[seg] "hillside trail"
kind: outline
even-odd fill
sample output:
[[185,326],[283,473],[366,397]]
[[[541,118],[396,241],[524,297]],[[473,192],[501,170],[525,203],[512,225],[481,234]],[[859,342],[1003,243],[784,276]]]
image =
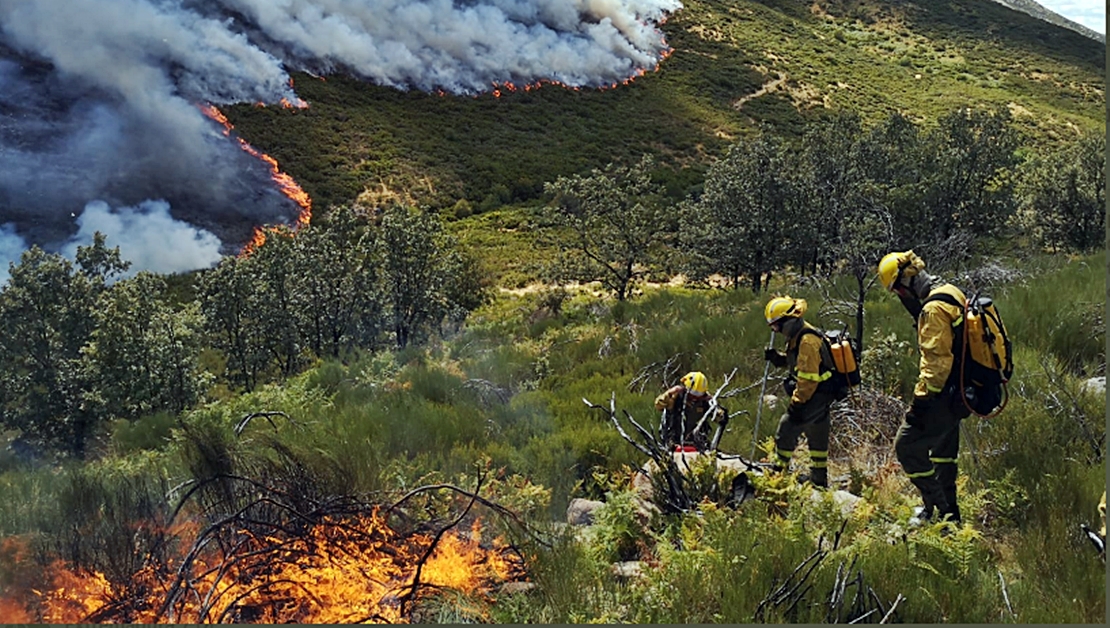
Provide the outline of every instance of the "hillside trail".
[[778,78],[774,79],[763,85],[760,89],[753,93],[742,97],[736,100],[732,103],[732,107],[737,110],[741,109],[743,105],[749,101],[771,92],[776,91],[785,83],[788,77],[784,72],[778,72]]

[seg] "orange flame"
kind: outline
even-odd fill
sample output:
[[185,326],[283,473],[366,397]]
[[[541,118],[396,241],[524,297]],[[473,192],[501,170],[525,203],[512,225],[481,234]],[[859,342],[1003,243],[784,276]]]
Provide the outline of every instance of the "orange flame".
[[[221,560],[214,549],[200,554],[178,582],[179,561],[159,569],[144,567],[125,584],[113,584],[101,573],[70,570],[59,561],[48,568],[50,588],[42,592],[31,590],[24,600],[0,599],[0,616],[5,620],[50,623],[243,623],[326,623],[405,622],[400,600],[410,595],[418,564],[433,540],[422,533],[404,537],[393,531],[376,514],[317,526],[302,537],[289,538],[257,537],[241,530],[241,548],[234,558]],[[495,541],[490,550],[480,546],[480,524],[476,521],[470,531],[445,534],[421,568],[419,579],[421,585],[455,590],[467,595],[484,595],[495,585],[510,579],[516,567],[505,559],[503,546]],[[189,589],[166,603],[176,581]]]
[[[311,222],[312,208],[312,199],[291,176],[281,170],[276,159],[256,149],[240,137],[234,137],[243,151],[267,163],[271,172],[271,179],[276,183],[283,194],[295,202],[301,209],[295,222],[296,229],[306,226]],[[199,107],[203,114],[222,126],[224,135],[230,138],[234,128],[225,115],[213,105],[207,104]],[[248,255],[266,240],[265,227],[257,227],[250,242],[241,250],[241,255]],[[283,98],[280,105],[287,108],[304,108],[308,105],[300,101],[294,104]]]
[[[521,89],[527,93],[547,85],[557,86],[572,91],[581,91],[581,87],[572,86],[558,81],[547,79],[539,79],[539,80],[519,86],[511,82],[493,82],[491,94],[495,98],[499,98],[506,92],[514,93]],[[632,84],[634,80],[647,74],[649,70],[642,68],[637,68],[633,75],[621,81],[596,87],[597,90],[602,91]],[[659,71],[662,61],[670,57],[674,53],[674,48],[667,48],[661,52],[660,60],[650,71],[655,72]],[[447,96],[443,90],[436,90],[435,93],[440,96]]]

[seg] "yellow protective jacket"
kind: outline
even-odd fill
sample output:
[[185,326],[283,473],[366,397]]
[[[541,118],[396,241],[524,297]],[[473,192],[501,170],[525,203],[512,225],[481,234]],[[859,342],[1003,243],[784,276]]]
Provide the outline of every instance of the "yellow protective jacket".
[[789,339],[786,348],[787,367],[789,371],[796,379],[796,386],[792,394],[791,404],[803,404],[809,401],[821,382],[831,377],[831,371],[822,367],[822,351],[824,347],[823,335],[819,330],[808,323],[804,323],[803,330],[811,330],[817,333],[805,333],[801,332]]
[[[915,398],[921,398],[937,394],[943,390],[951,372],[954,360],[953,348],[954,336],[954,327],[964,321],[962,308],[935,300],[930,302],[926,300],[918,317],[917,330],[919,352],[920,350],[919,375],[914,391]],[[966,297],[960,289],[950,284],[942,284],[930,290],[929,297],[941,293],[951,295],[960,303],[966,303]]]
[[687,395],[687,389],[681,385],[675,385],[657,396],[654,401],[655,409],[659,411],[677,411],[676,403],[681,399],[684,407],[682,409],[686,414],[687,420],[700,420],[708,408],[709,396],[699,398],[692,395]]
[[1100,534],[1104,539],[1106,536],[1106,492],[1104,491],[1100,502],[1098,508],[1100,515],[1101,521],[1101,525]]

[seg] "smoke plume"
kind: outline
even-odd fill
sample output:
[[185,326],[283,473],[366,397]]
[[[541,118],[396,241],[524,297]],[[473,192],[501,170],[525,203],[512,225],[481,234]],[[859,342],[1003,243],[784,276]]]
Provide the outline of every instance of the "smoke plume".
[[106,246],[119,247],[122,258],[132,262],[130,275],[141,269],[161,273],[170,273],[183,269],[207,268],[217,264],[220,258],[220,242],[214,234],[171,218],[169,204],[164,201],[147,201],[136,207],[125,207],[114,210],[102,201],[93,201],[87,205],[83,213],[77,218],[78,232],[62,248],[61,253],[74,259],[77,247],[92,245],[94,233],[104,234]]
[[14,225],[9,224],[4,225],[0,225],[0,285],[6,283],[9,277],[9,265],[12,263],[18,263],[21,253],[25,249],[26,244],[22,238],[15,233]]
[[[226,254],[248,239],[255,225],[294,220],[300,209],[275,188],[267,165],[240,150],[198,106],[249,102],[300,104],[287,72],[345,73],[388,86],[469,94],[490,90],[494,83],[554,81],[573,86],[601,86],[624,80],[656,65],[667,47],[655,25],[681,4],[675,0],[0,0],[0,226],[0,253],[21,240],[57,251],[112,215],[123,239],[156,232],[141,223],[156,225],[171,219],[189,231],[219,236]],[[185,241],[181,255],[160,252],[167,262],[159,266],[155,255],[134,260],[139,267],[181,270],[211,263],[212,240],[205,237]]]

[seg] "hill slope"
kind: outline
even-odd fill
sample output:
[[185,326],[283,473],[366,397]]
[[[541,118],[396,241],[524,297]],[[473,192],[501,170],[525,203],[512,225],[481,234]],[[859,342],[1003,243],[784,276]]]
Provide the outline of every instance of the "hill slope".
[[316,201],[316,206],[396,198],[448,208],[461,198],[485,208],[537,198],[545,181],[651,151],[672,165],[693,167],[671,185],[674,192],[699,179],[699,168],[721,153],[733,139],[766,122],[787,134],[799,134],[805,122],[834,109],[854,109],[872,121],[898,109],[925,120],[964,105],[1008,106],[1033,139],[1050,140],[1104,128],[1105,46],[1075,32],[994,3],[971,0],[870,1],[840,0],[691,0],[663,26],[674,52],[656,71],[617,89],[574,91],[554,86],[477,96],[445,96],[380,87],[343,77],[296,76],[296,91],[312,106],[304,111],[240,106],[227,113],[245,139],[277,158]]
[[1042,5],[1032,0],[995,0],[1002,4],[1019,11],[1024,12],[1056,25],[1073,30],[1105,44],[1105,35],[1097,32],[1062,16],[1048,9]]

